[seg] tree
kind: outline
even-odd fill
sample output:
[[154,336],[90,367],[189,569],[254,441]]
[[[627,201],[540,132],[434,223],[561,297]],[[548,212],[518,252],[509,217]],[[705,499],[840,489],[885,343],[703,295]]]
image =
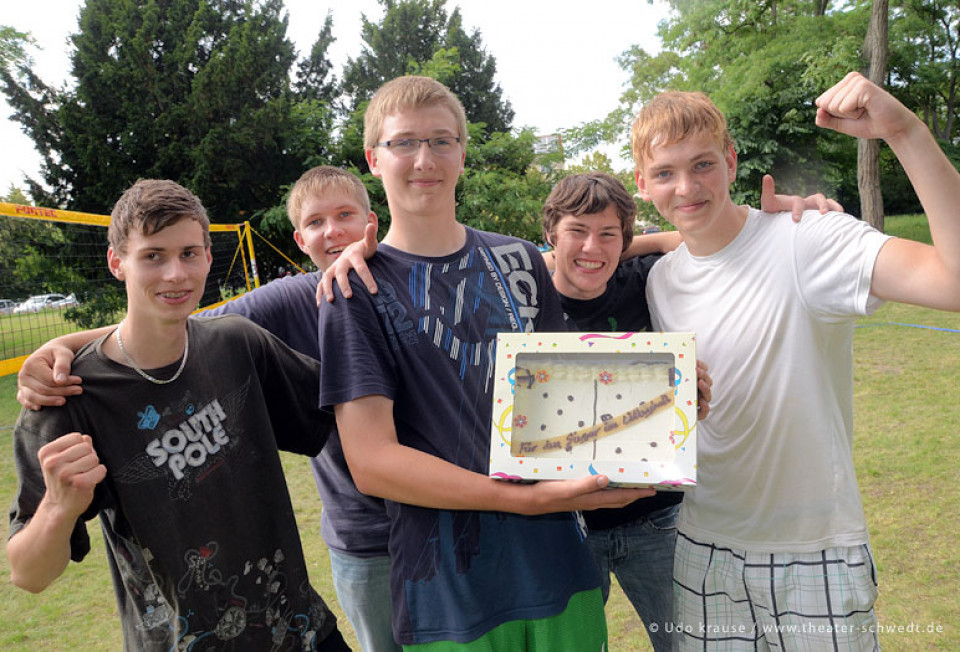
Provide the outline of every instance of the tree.
[[385,12],[379,24],[369,21],[365,14],[361,15],[361,36],[364,43],[362,54],[355,58],[349,58],[344,68],[343,90],[352,100],[352,109],[356,109],[360,103],[370,98],[375,90],[387,80],[409,73],[411,63],[424,63],[431,59],[435,51],[441,48],[443,27],[447,19],[444,0],[379,0]]
[[[31,79],[28,73],[31,61],[27,51],[27,47],[35,44],[35,40],[27,33],[20,32],[11,27],[4,25],[0,25],[0,83],[6,84],[18,81],[24,84],[30,84]],[[25,201],[13,203],[28,203]]]
[[315,100],[332,106],[339,92],[339,86],[336,78],[332,73],[333,65],[329,58],[329,48],[337,40],[333,35],[333,23],[332,14],[328,11],[324,23],[308,56],[298,64],[298,75],[294,87],[299,100]]
[[4,72],[3,89],[17,117],[43,157],[41,175],[50,192],[31,179],[31,193],[44,203],[92,212],[107,213],[118,195],[138,177],[171,178],[196,191],[217,221],[236,221],[242,211],[254,211],[279,203],[279,187],[299,173],[301,164],[287,149],[293,121],[289,71],[294,61],[293,45],[286,37],[286,18],[281,18],[282,0],[210,2],[206,0],[88,0],[80,12],[79,31],[72,36],[72,73],[76,86],[68,90],[49,88],[25,65],[20,80]]
[[513,122],[514,113],[509,102],[503,98],[502,90],[495,80],[497,68],[495,59],[487,54],[483,47],[479,31],[475,30],[469,34],[463,29],[460,11],[457,7],[451,15],[447,25],[445,47],[456,50],[459,55],[459,70],[454,76],[449,86],[462,102],[469,120],[473,122],[485,124],[488,132],[506,132]]
[[510,128],[514,113],[495,80],[496,65],[495,58],[485,53],[478,29],[468,34],[463,28],[461,16],[458,7],[448,17],[445,0],[379,0],[385,11],[380,23],[372,23],[364,14],[362,21],[363,52],[356,58],[347,60],[343,77],[343,89],[350,99],[352,110],[356,110],[386,81],[407,74],[427,74],[446,84],[463,102],[469,122],[485,124],[488,132],[506,131]]
[[[302,266],[313,265],[294,244],[291,236],[292,226],[289,221],[285,205],[286,197],[295,181],[304,170],[320,165],[333,164],[340,160],[340,147],[335,141],[336,121],[338,110],[337,102],[340,90],[328,52],[334,42],[332,13],[328,12],[308,55],[298,63],[296,79],[293,84],[293,102],[290,113],[290,127],[285,136],[286,153],[294,160],[299,162],[299,167],[279,188],[279,202],[268,208],[252,212],[252,217],[264,236],[278,247],[285,256]],[[286,261],[269,250],[264,253],[266,268],[286,265]]]
[[[864,220],[882,232],[884,227],[883,195],[881,190],[879,161],[880,141],[873,139],[858,139],[858,180],[861,214]],[[866,65],[864,73],[868,79],[879,86],[883,86],[887,70],[887,49],[889,0],[873,0],[871,16],[863,48]]]
[[916,107],[918,112],[939,140],[955,142],[960,106],[958,87],[960,78],[960,6],[940,0],[895,0],[891,5],[892,19],[890,23],[889,54],[889,78],[892,92],[908,106]]
[[21,188],[18,187],[11,183],[8,190],[7,194],[0,199],[4,202],[22,205],[30,205],[30,201]]
[[[471,137],[464,174],[457,190],[458,220],[474,228],[512,235],[531,241],[541,241],[541,212],[543,203],[559,176],[558,167],[533,164],[546,162],[534,153],[535,134],[527,128],[516,135],[505,133],[486,134],[480,125],[470,125]],[[559,158],[560,154],[547,155]]]
[[844,180],[838,165],[848,162],[849,145],[815,127],[812,100],[850,70],[860,68],[860,49],[868,18],[860,3],[847,3],[832,11],[827,1],[785,0],[758,3],[753,0],[671,0],[672,14],[659,28],[663,49],[655,56],[636,46],[624,53],[618,61],[630,77],[618,108],[605,119],[563,134],[570,150],[587,149],[602,140],[609,142],[624,139],[641,104],[666,89],[705,91],[725,114],[739,154],[738,181],[733,194],[737,201],[757,202],[761,178],[764,173],[773,172],[782,190],[803,195],[816,190],[842,195],[855,194],[856,186],[851,182],[849,192],[839,184]]
[[24,47],[35,43],[30,35],[26,33],[20,32],[9,26],[4,25],[0,25],[0,68],[7,70],[12,70],[26,62],[27,55]]

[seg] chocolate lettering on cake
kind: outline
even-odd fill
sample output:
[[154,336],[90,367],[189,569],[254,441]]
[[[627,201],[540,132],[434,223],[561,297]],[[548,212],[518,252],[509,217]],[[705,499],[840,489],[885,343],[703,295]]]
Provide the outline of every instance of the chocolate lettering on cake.
[[519,442],[519,455],[534,455],[540,452],[554,451],[562,448],[568,452],[572,451],[573,447],[591,443],[621,431],[630,426],[650,418],[665,409],[672,407],[674,402],[674,391],[668,391],[649,401],[642,402],[637,406],[620,415],[612,416],[601,423],[583,428],[561,435],[544,439]]

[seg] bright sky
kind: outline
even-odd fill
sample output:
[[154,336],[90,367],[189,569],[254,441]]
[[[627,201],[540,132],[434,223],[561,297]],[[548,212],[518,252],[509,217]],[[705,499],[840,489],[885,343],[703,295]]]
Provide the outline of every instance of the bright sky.
[[[615,58],[636,43],[652,53],[659,49],[656,26],[669,12],[662,0],[656,0],[652,5],[644,0],[594,0],[588,7],[572,0],[447,0],[448,11],[459,4],[466,30],[479,29],[487,52],[496,58],[499,84],[516,113],[514,126],[531,126],[540,135],[601,118],[615,108],[628,75],[616,65]],[[32,33],[40,48],[32,51],[36,70],[47,85],[59,86],[67,80],[69,62],[66,50],[68,35],[76,31],[81,0],[34,0],[5,3],[0,23]],[[383,14],[377,0],[285,0],[290,19],[288,33],[302,56],[309,51],[329,9],[333,12],[335,42],[330,53],[338,76],[347,57],[357,58],[361,51],[360,14],[377,23]],[[19,123],[8,119],[12,111],[0,94],[0,144],[0,193],[5,194],[12,184],[25,188],[23,175],[38,178],[40,159],[30,139],[21,132]],[[614,167],[629,167],[625,162]]]

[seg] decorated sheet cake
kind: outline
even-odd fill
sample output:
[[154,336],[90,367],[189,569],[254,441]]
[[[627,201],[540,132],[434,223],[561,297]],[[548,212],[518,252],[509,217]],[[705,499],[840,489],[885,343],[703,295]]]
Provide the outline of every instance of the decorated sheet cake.
[[657,485],[663,488],[683,488],[695,485],[696,378],[694,337],[690,334],[638,333],[533,333],[501,335],[498,339],[490,475],[504,479],[567,479],[601,472],[620,485]]

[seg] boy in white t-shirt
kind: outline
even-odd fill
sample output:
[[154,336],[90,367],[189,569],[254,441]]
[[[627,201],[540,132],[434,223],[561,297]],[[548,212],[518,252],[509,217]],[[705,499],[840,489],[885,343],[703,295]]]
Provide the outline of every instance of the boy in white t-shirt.
[[960,203],[960,176],[943,154],[925,125],[898,100],[853,72],[818,99],[817,124],[857,137],[886,139],[907,172],[928,215],[934,246],[888,237],[850,216],[807,213],[798,228],[787,221],[763,219],[759,211],[732,203],[728,189],[735,177],[737,159],[722,113],[701,93],[662,93],[640,111],[632,131],[632,148],[640,194],[682,233],[685,244],[653,266],[646,290],[656,329],[697,332],[698,356],[709,362],[714,383],[710,418],[700,424],[698,487],[683,500],[674,576],[681,649],[797,649],[878,649],[874,603],[877,597],[876,576],[852,460],[853,412],[852,336],[855,321],[889,299],[952,311],[960,310],[960,224],[954,208]]

